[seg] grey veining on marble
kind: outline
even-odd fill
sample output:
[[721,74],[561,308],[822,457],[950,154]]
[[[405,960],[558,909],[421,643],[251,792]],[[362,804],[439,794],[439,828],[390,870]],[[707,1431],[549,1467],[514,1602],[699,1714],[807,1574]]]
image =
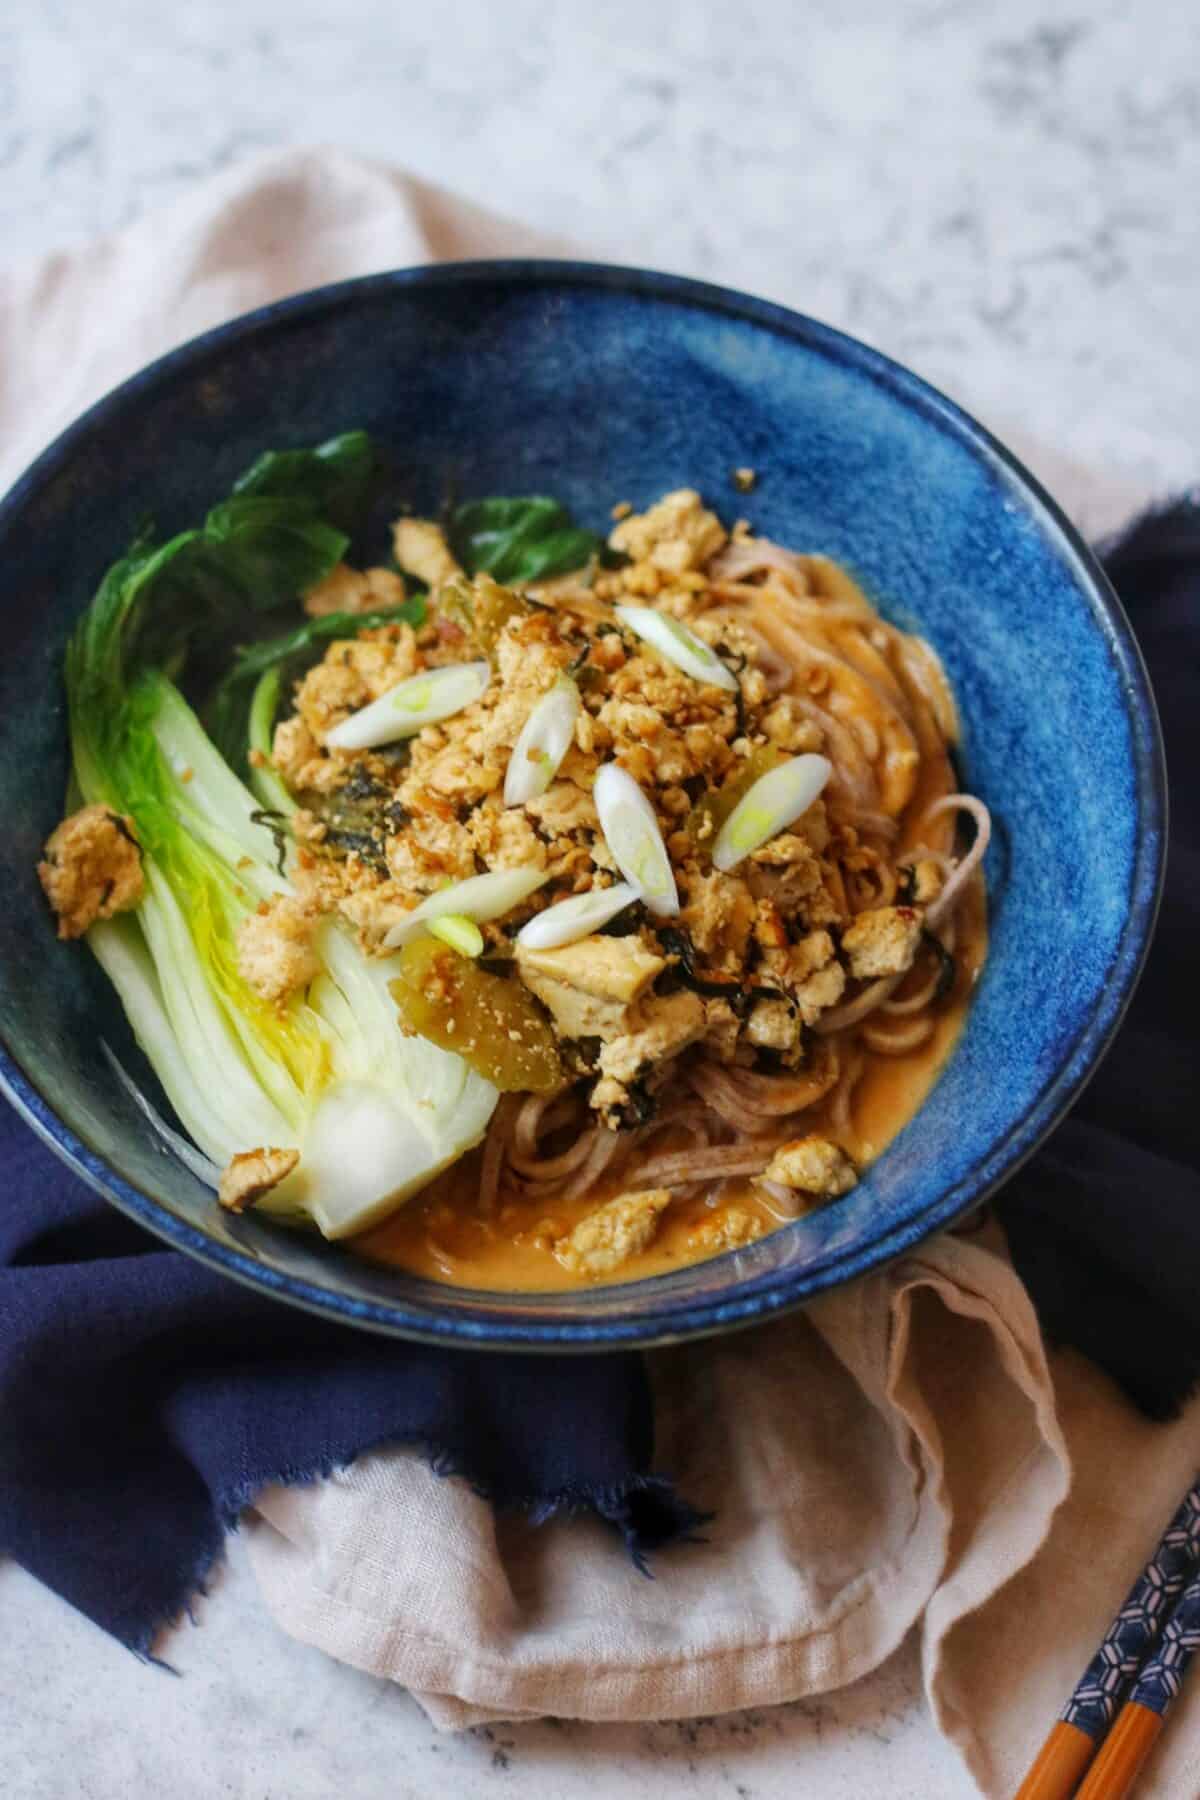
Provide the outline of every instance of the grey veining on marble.
[[197,1609],[198,1629],[181,1628],[166,1651],[181,1678],[141,1664],[10,1565],[0,1565],[0,1791],[7,1800],[336,1800],[502,1800],[505,1793],[568,1800],[620,1795],[622,1800],[864,1800],[886,1792],[889,1800],[958,1800],[971,1786],[921,1713],[916,1655],[901,1653],[867,1683],[821,1699],[718,1719],[656,1725],[598,1726],[546,1721],[447,1735],[435,1731],[406,1692],[342,1666],[278,1633],[262,1608],[240,1544],[235,1537],[226,1567]]
[[[381,0],[196,0],[174,9],[156,0],[42,0],[0,9],[0,262],[117,226],[180,195],[194,180],[269,146],[326,141],[392,161],[602,257],[674,269],[770,295],[839,325],[912,364],[1012,439],[1087,525],[1115,524],[1128,497],[1180,487],[1200,476],[1200,208],[1200,10],[1187,0],[743,0],[444,1],[434,8]],[[0,1563],[0,1791],[7,1800],[103,1800],[168,1793],[172,1800],[357,1800],[593,1793],[648,1800],[952,1800],[972,1787],[924,1713],[912,1647],[855,1689],[794,1706],[679,1726],[527,1725],[454,1739],[438,1736],[407,1696],[281,1637],[264,1614],[237,1543],[227,1569],[170,1650],[181,1680],[140,1665],[13,1566]]]

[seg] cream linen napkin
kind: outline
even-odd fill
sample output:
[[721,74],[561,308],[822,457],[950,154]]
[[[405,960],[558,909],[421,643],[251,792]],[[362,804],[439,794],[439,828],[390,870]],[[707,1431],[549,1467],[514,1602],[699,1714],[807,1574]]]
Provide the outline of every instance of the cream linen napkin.
[[[518,1516],[499,1518],[459,1480],[439,1480],[409,1451],[379,1452],[309,1489],[272,1489],[260,1495],[248,1539],[266,1603],[286,1630],[352,1664],[409,1686],[437,1723],[452,1727],[546,1713],[601,1720],[700,1715],[830,1690],[870,1671],[920,1622],[929,1703],[985,1796],[1009,1794],[1192,1473],[1200,1443],[1200,1403],[1170,1429],[1143,1423],[1095,1371],[1069,1355],[1048,1362],[1029,1302],[995,1229],[933,1239],[916,1254],[787,1321],[652,1357],[660,1420],[657,1465],[715,1517],[702,1542],[660,1554],[652,1582],[635,1573],[614,1535],[589,1518],[534,1527]],[[169,215],[0,276],[0,484],[11,480],[64,422],[144,361],[228,316],[312,285],[392,266],[456,257],[555,252],[559,248],[397,173],[337,153],[306,151],[260,158],[198,189]],[[1141,1792],[1165,1798],[1200,1792],[1200,1706],[1175,1719]],[[1091,530],[1114,525],[1137,499],[1036,454],[1032,458]]]

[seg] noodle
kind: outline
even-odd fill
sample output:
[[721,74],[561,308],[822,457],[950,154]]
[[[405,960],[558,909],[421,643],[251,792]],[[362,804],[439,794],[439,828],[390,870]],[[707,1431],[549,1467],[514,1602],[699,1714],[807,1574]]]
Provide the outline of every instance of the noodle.
[[734,1126],[743,1125],[747,1117],[769,1119],[801,1111],[814,1104],[836,1083],[839,1067],[837,1052],[823,1043],[816,1050],[813,1069],[798,1075],[762,1075],[744,1070],[730,1070],[702,1061],[688,1069],[688,1080]]
[[913,1019],[906,1025],[899,1028],[892,1028],[872,1022],[865,1025],[862,1032],[862,1040],[870,1050],[883,1055],[901,1055],[911,1052],[927,1042],[934,1030],[935,1022],[931,1014],[926,1010],[922,1015]]
[[854,1136],[850,1111],[855,1090],[865,1070],[865,1058],[860,1048],[855,1048],[847,1058],[841,1078],[831,1100],[829,1112],[832,1127],[841,1137]]
[[490,1215],[495,1209],[511,1126],[521,1103],[519,1096],[503,1096],[493,1114],[485,1140],[478,1193],[478,1210],[484,1215]]
[[869,985],[853,1000],[840,1007],[828,1011],[821,1016],[814,1029],[818,1036],[824,1037],[862,1022],[888,998],[904,978],[905,971],[895,975],[880,978]]
[[987,807],[973,795],[952,793],[935,802],[925,814],[925,823],[943,813],[956,810],[968,813],[976,823],[976,839],[969,852],[956,867],[942,892],[929,908],[926,917],[928,926],[932,929],[951,911],[963,894],[967,884],[981,865],[991,839],[991,818]]
[[[497,1108],[480,1157],[479,1211],[490,1217],[500,1196],[542,1251],[599,1202],[664,1187],[672,1197],[658,1232],[665,1241],[678,1220],[667,1259],[693,1260],[701,1243],[730,1248],[821,1203],[820,1198],[765,1173],[778,1149],[801,1140],[861,1163],[873,1157],[897,1127],[878,1103],[890,1064],[920,1077],[948,1047],[977,962],[982,919],[980,869],[992,835],[987,807],[957,787],[949,750],[959,735],[953,696],[934,650],[885,622],[837,564],[738,533],[708,564],[695,616],[748,650],[759,678],[737,718],[755,750],[774,744],[774,719],[784,722],[778,745],[786,756],[814,749],[814,725],[832,769],[809,839],[819,867],[824,914],[809,908],[801,858],[787,858],[752,857],[739,872],[758,920],[783,924],[783,935],[759,937],[756,923],[750,950],[729,952],[690,892],[680,928],[698,965],[670,950],[676,990],[687,986],[711,1007],[726,982],[737,1023],[732,1043],[701,1034],[688,1049],[625,1075],[626,1097],[598,1118],[582,1076],[563,1094],[506,1096]],[[813,942],[824,929],[839,967],[838,983],[809,1009],[786,967],[794,946]],[[857,944],[878,945],[886,913],[905,942],[903,969],[856,980],[852,969],[896,966],[840,943],[850,928],[877,911],[882,919]],[[802,1037],[783,1035],[772,1068],[769,1018],[756,1038],[746,1024],[776,992],[805,1023]],[[595,594],[547,584],[544,595],[592,614],[608,603],[601,581]],[[729,1219],[750,1214],[751,1237],[730,1236]],[[963,851],[957,835],[965,815],[975,823],[974,841]],[[452,1253],[431,1238],[428,1253],[452,1264]]]
[[563,1191],[563,1197],[569,1199],[586,1192],[606,1169],[611,1160],[624,1149],[619,1134],[601,1126],[595,1126],[587,1135],[591,1139],[587,1155]]
[[774,1151],[784,1140],[777,1137],[773,1139],[752,1140],[740,1145],[710,1148],[706,1151],[668,1154],[641,1165],[638,1171],[638,1187],[680,1187],[699,1180],[707,1180],[734,1175],[754,1175],[764,1169]]
[[715,582],[743,581],[749,576],[765,570],[777,571],[789,579],[800,593],[808,592],[804,557],[765,538],[754,537],[734,540],[709,563],[709,573]]

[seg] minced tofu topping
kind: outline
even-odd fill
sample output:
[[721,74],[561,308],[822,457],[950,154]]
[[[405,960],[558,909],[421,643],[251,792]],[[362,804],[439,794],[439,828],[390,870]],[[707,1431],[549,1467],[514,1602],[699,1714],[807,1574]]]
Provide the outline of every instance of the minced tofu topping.
[[144,886],[141,856],[132,821],[99,804],[90,804],[70,815],[50,835],[37,871],[42,887],[58,918],[58,936],[66,941],[83,935],[95,922],[138,905]]
[[[771,1071],[801,1071],[810,1056],[812,1030],[855,981],[909,966],[921,942],[920,906],[862,908],[875,854],[823,799],[726,874],[714,869],[710,852],[721,823],[754,780],[787,757],[828,749],[824,732],[737,610],[723,605],[714,563],[748,544],[744,531],[733,538],[693,490],[681,490],[615,524],[609,539],[618,563],[515,591],[463,574],[437,524],[402,518],[394,529],[397,562],[431,587],[425,623],[375,626],[334,642],[295,687],[290,711],[276,726],[271,761],[297,799],[299,906],[262,909],[244,928],[238,953],[245,975],[265,997],[280,999],[310,978],[304,946],[321,911],[338,911],[373,953],[413,907],[450,884],[492,871],[536,869],[547,883],[503,918],[483,924],[487,969],[523,984],[550,1021],[572,1077],[590,1080],[590,1106],[614,1130],[644,1121],[678,1058],[695,1049],[724,1064]],[[621,879],[598,820],[592,787],[603,764],[616,763],[636,781],[654,809],[678,889],[680,912],[664,920],[634,905],[597,936],[544,953],[515,947],[517,930],[541,909]],[[404,741],[360,753],[330,748],[327,735],[344,720],[421,671],[481,659],[488,660],[492,680],[476,702]],[[567,674],[581,696],[572,739],[546,790],[512,807],[504,803],[505,770],[532,709]],[[685,624],[736,676],[735,690],[693,677],[634,634],[615,610],[623,603],[649,604]],[[368,594],[381,573],[342,569],[328,579],[339,595]]]

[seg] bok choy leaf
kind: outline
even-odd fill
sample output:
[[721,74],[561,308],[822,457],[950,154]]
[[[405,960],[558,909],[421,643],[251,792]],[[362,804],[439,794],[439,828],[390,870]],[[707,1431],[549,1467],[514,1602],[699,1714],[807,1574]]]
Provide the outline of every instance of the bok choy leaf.
[[470,574],[489,573],[498,583],[520,585],[550,578],[581,567],[605,551],[604,539],[574,523],[568,511],[558,502],[542,495],[513,498],[495,497],[466,503],[453,510],[447,537],[458,560]]
[[[295,892],[286,861],[277,865],[272,788],[253,794],[219,751],[174,680],[193,655],[245,639],[247,622],[321,579],[345,551],[354,473],[362,458],[323,447],[260,461],[202,527],[157,546],[143,538],[109,571],[68,646],[66,671],[74,782],[83,800],[131,817],[143,858],[144,892],[134,911],[92,926],[88,941],[121,995],[130,1023],[182,1124],[205,1156],[221,1168],[238,1153],[264,1148],[296,1149],[300,1164],[259,1203],[264,1209],[310,1219],[330,1238],[364,1229],[480,1140],[495,1103],[497,1091],[456,1056],[400,1031],[387,983],[397,975],[398,958],[367,958],[336,919],[322,919],[313,944],[321,971],[307,988],[278,1003],[264,1000],[238,971],[237,932],[263,901]],[[248,656],[242,679],[248,732],[268,735],[288,658],[337,627],[324,619]]]
[[235,497],[270,497],[306,502],[316,516],[351,534],[361,525],[376,486],[380,459],[370,436],[364,431],[353,431],[328,440],[312,449],[265,452],[234,485]]

